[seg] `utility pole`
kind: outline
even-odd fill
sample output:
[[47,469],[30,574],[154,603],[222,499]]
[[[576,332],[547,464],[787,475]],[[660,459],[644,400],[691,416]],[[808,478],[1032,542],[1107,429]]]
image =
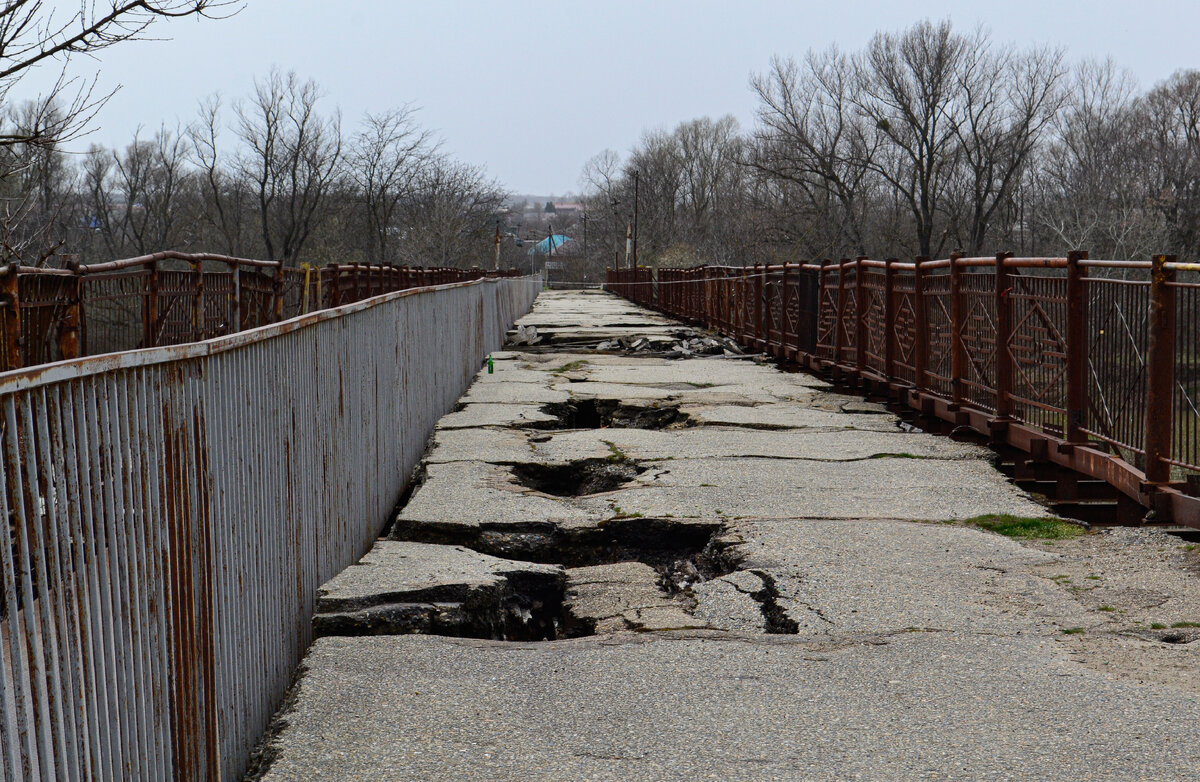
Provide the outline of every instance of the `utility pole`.
[[625,266],[630,267],[632,249],[633,235],[633,224],[632,219],[627,223],[625,255]]
[[634,208],[632,226],[632,256],[633,268],[637,268],[638,260],[637,246],[638,236],[638,203],[639,187],[640,171],[635,170],[634,181],[635,185],[634,202]]
[[497,219],[496,224],[496,228],[494,240],[494,269],[498,271],[500,267],[501,241],[501,221]]

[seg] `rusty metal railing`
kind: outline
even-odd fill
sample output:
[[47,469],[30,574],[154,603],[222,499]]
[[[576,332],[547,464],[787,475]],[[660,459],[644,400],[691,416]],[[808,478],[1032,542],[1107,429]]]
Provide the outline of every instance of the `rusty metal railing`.
[[734,336],[747,346],[875,387],[925,413],[977,431],[1030,453],[1033,461],[1053,462],[1111,483],[1127,497],[1155,510],[1158,520],[1200,526],[1200,265],[1176,263],[1171,256],[1156,256],[1153,261],[1100,261],[1076,252],[1062,258],[964,257],[906,262],[862,258],[831,263],[775,266],[608,270],[606,288],[633,301]]
[[[358,269],[335,274],[333,302],[354,302],[211,340],[71,360],[0,374],[0,513],[6,521],[0,533],[0,779],[239,779],[311,638],[311,617],[316,587],[362,556],[382,529],[438,418],[452,408],[487,352],[500,346],[507,326],[529,308],[541,285],[536,278],[489,279],[393,292],[356,302],[396,283],[397,272]],[[241,307],[240,326],[264,320],[266,282],[245,268],[233,270],[231,307]],[[160,271],[154,300],[161,304],[188,287]],[[146,291],[154,278],[142,266],[126,289]],[[197,306],[194,327],[207,330],[213,314]],[[183,280],[211,291],[219,287],[208,277]],[[424,280],[450,279],[449,272],[421,273]]]
[[72,263],[61,269],[9,266],[0,270],[0,372],[60,360],[140,348],[188,343],[229,334],[392,291],[492,277],[517,277],[517,271],[334,264],[323,266],[284,267],[282,263],[209,254],[162,253],[92,265]]

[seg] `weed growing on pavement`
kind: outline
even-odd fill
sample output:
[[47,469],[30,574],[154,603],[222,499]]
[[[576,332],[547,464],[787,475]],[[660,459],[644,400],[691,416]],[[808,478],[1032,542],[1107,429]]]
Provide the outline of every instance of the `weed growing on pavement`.
[[1054,518],[1045,517],[1041,518],[1021,517],[1005,514],[989,514],[965,520],[966,524],[994,532],[1011,538],[1051,540],[1071,539],[1081,536],[1084,532],[1083,527]]
[[576,371],[584,367],[589,363],[585,360],[576,360],[563,365],[551,370],[552,374],[562,374]]

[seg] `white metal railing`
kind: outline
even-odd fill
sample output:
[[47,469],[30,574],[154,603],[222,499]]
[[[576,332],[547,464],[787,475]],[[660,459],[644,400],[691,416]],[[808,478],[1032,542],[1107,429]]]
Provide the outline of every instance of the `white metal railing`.
[[0,543],[0,779],[238,779],[311,639],[312,606],[317,587],[364,554],[384,524],[439,417],[451,410],[486,354],[500,345],[507,327],[533,303],[541,284],[536,278],[488,280],[403,291],[205,342],[111,354],[0,374],[0,514],[5,518]]

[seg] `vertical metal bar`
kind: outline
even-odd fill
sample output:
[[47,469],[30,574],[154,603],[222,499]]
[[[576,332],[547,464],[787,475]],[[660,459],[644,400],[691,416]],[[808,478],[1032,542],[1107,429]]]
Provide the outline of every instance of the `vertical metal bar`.
[[160,292],[159,287],[159,262],[155,260],[148,263],[148,283],[143,306],[143,347],[153,347],[157,345],[158,322],[158,309]]
[[1087,259],[1087,252],[1072,251],[1067,254],[1067,278],[1066,285],[1067,307],[1066,339],[1067,353],[1067,383],[1065,436],[1069,442],[1086,442],[1088,438],[1083,431],[1087,400],[1088,329],[1086,269],[1078,262]]
[[[41,561],[41,551],[32,549],[30,530],[37,526],[30,523],[27,492],[30,481],[29,471],[22,458],[22,446],[18,428],[17,408],[20,398],[9,397],[3,401],[6,424],[5,456],[9,467],[13,499],[12,517],[17,529],[18,564],[20,575],[21,616],[23,620],[24,653],[28,662],[31,697],[32,735],[36,744],[30,748],[30,755],[34,758],[42,778],[50,782],[55,776],[56,737],[52,735],[52,725],[50,697],[47,691],[48,674],[37,622],[38,604],[33,573]],[[44,575],[40,583],[45,584]]]
[[883,330],[884,346],[884,375],[887,380],[892,380],[895,375],[895,363],[896,343],[898,338],[896,319],[895,296],[895,278],[896,270],[894,266],[899,261],[893,257],[885,261]]
[[1166,484],[1170,478],[1170,466],[1166,460],[1170,458],[1172,450],[1175,328],[1175,290],[1171,284],[1175,279],[1175,270],[1166,268],[1166,264],[1175,262],[1175,256],[1157,255],[1153,259],[1149,308],[1147,364],[1148,378],[1145,417],[1145,431],[1146,481],[1151,484]]
[[88,565],[88,586],[91,599],[93,648],[96,659],[95,670],[97,709],[100,744],[97,749],[103,779],[115,780],[124,778],[121,748],[121,732],[117,709],[116,658],[114,636],[114,620],[111,608],[110,573],[101,555],[106,549],[102,520],[103,508],[98,498],[100,486],[100,461],[94,427],[97,420],[93,378],[77,385],[73,392],[74,431],[78,446],[81,481],[85,490],[80,491],[81,525],[80,545]]
[[952,253],[950,257],[950,303],[951,337],[950,341],[951,357],[951,376],[952,400],[954,404],[961,404],[964,398],[964,386],[963,382],[966,372],[966,351],[963,339],[965,313],[962,300],[961,281],[962,270],[958,262],[961,256],[957,253]]
[[5,306],[1,312],[3,316],[4,360],[4,368],[10,370],[23,367],[21,351],[22,346],[18,264],[12,263],[7,267],[0,281],[0,295],[4,296]]
[[927,272],[921,265],[930,259],[926,256],[917,256],[914,260],[913,301],[915,317],[914,350],[914,386],[921,391],[928,387],[927,379],[931,325],[925,292],[926,285],[925,281]]
[[[13,672],[13,713],[16,719],[15,734],[8,740],[18,745],[21,769],[13,777],[31,779],[40,776],[37,760],[39,740],[31,688],[35,680],[35,658],[26,659],[23,649],[24,634],[29,629],[22,625],[27,613],[32,613],[32,607],[27,603],[18,602],[21,595],[18,584],[19,572],[23,578],[23,562],[27,548],[22,539],[23,535],[20,527],[7,521],[17,516],[16,503],[20,489],[19,462],[12,458],[15,429],[10,421],[15,420],[9,413],[14,400],[10,397],[3,402],[7,428],[3,444],[5,457],[0,463],[4,480],[4,491],[0,491],[0,515],[3,519],[3,531],[0,535],[0,562],[2,566],[9,658]],[[9,713],[7,707],[4,716],[6,721]]]
[[122,775],[136,777],[141,774],[139,746],[140,728],[137,716],[135,666],[132,647],[132,625],[135,620],[131,603],[131,577],[125,564],[127,560],[124,537],[120,528],[123,511],[119,490],[121,465],[119,461],[120,452],[114,425],[114,393],[109,377],[102,377],[96,381],[96,440],[101,446],[99,459],[104,478],[97,481],[97,487],[102,486],[102,520],[105,530],[103,552],[107,553],[107,566],[110,576],[113,628],[114,632],[116,677],[120,695],[113,699],[119,708],[124,762]]
[[846,341],[845,316],[847,295],[845,281],[847,260],[843,259],[837,263],[838,269],[837,311],[835,321],[834,364],[842,364],[843,351]]
[[226,333],[230,334],[235,333],[243,329],[241,306],[241,265],[234,261],[229,262],[231,281],[231,295],[229,303],[229,323]]
[[995,296],[996,318],[995,363],[995,408],[997,418],[1003,419],[1011,417],[1012,412],[1013,368],[1013,357],[1011,351],[1011,344],[1013,333],[1012,298],[1012,286],[1011,273],[1004,261],[1011,256],[1011,253],[999,253],[995,260]]
[[303,285],[301,303],[301,315],[308,314],[310,303],[310,283],[312,275],[312,264],[306,262],[301,265],[303,272]]
[[283,278],[285,273],[282,261],[280,261],[275,271],[275,275],[272,288],[273,316],[273,322],[280,322],[283,318],[284,290]]
[[[50,452],[55,437],[50,430],[46,390],[43,386],[24,396],[28,406],[31,438],[29,457],[39,479],[34,485],[38,493],[37,536],[44,553],[46,580],[41,583],[39,599],[48,618],[47,632],[43,637],[43,651],[48,636],[54,665],[54,697],[60,742],[60,755],[56,760],[62,765],[60,776],[65,779],[82,779],[82,771],[79,750],[82,746],[80,724],[76,717],[78,707],[77,684],[79,649],[72,641],[73,623],[67,609],[68,600],[64,593],[68,592],[73,574],[63,566],[63,547],[60,543],[63,533],[58,510],[58,471],[52,467]],[[54,453],[61,454],[61,446]]]
[[81,273],[78,261],[72,260],[67,262],[67,268],[75,273],[65,285],[66,305],[59,328],[59,336],[58,340],[59,352],[62,359],[72,359],[77,358],[81,355],[79,334],[82,287]]
[[856,270],[855,277],[855,311],[854,315],[855,333],[855,365],[858,372],[863,372],[867,366],[868,330],[869,306],[866,291],[866,270],[862,262],[866,260],[866,256],[859,256],[855,261]]

